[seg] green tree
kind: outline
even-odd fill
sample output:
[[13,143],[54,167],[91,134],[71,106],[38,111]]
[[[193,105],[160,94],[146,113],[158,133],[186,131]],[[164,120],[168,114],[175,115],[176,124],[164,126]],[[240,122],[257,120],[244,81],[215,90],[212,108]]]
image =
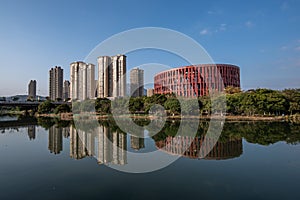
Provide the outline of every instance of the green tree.
[[182,114],[188,115],[186,114],[193,115],[199,115],[199,111],[201,111],[202,107],[202,102],[197,99],[188,99],[183,98],[180,102],[181,102],[181,110]]
[[61,113],[66,113],[71,112],[71,109],[69,105],[65,104],[62,104],[58,106],[54,109],[54,113],[56,114]]
[[226,97],[226,105],[227,113],[234,114],[234,115],[241,114],[242,112],[241,107],[241,103],[243,95],[243,93],[236,93],[234,94],[227,94]]
[[49,113],[53,110],[55,106],[50,102],[52,101],[47,101],[49,100],[45,101],[40,104],[39,103],[38,109],[38,113],[42,114]]
[[122,98],[117,98],[113,100],[112,99],[111,107],[111,109],[112,107],[111,112],[114,112],[116,114],[124,114],[128,113],[129,101],[130,100],[126,97]]
[[105,98],[97,98],[95,104],[95,108],[98,113],[103,114],[110,114],[111,112],[111,101],[109,99]]
[[178,100],[178,99],[172,97],[170,98],[169,98],[165,101],[164,106],[165,108],[168,112],[169,113],[172,115],[175,115],[180,113],[181,111],[180,104]]
[[95,112],[95,100],[91,100],[87,99],[88,100],[81,101],[80,104],[80,111],[83,112]]
[[229,86],[225,88],[225,93],[227,94],[231,94],[240,93],[241,91],[242,90],[238,87]]
[[201,106],[200,109],[201,115],[204,114],[210,114],[211,112],[211,100],[209,96],[201,96],[203,97],[199,97],[198,100],[199,101],[201,102]]
[[145,112],[144,111],[144,104],[143,97],[132,97],[131,99],[130,97],[129,104],[129,109],[131,113]]
[[290,114],[299,113],[300,113],[300,89],[286,89],[282,91],[283,94],[286,98],[289,104],[289,106],[288,110]]
[[256,113],[257,109],[257,101],[255,92],[249,91],[251,92],[247,92],[242,95],[241,102],[241,111],[242,109],[244,114],[245,113],[247,115],[254,115]]

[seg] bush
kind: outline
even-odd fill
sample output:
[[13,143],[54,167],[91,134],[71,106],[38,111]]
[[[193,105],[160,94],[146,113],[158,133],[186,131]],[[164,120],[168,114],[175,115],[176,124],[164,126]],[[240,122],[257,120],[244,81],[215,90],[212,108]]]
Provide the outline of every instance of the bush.
[[54,109],[54,113],[56,114],[63,113],[71,112],[71,109],[69,105],[65,104],[62,104],[58,106]]
[[49,113],[53,110],[54,106],[51,102],[51,101],[48,100],[42,103],[38,106],[38,113],[42,114]]

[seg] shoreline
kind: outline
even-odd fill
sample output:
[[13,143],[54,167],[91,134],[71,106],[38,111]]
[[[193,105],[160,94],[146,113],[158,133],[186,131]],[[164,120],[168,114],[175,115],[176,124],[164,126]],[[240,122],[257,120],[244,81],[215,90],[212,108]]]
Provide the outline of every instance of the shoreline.
[[[168,121],[169,120],[177,120],[181,119],[186,120],[193,120],[197,119],[204,120],[218,119],[232,122],[253,121],[262,121],[285,122],[300,123],[300,115],[296,115],[276,116],[231,116],[233,115],[225,116],[210,115],[200,116],[183,116],[177,115],[175,116],[167,116]],[[59,118],[62,120],[73,120],[73,118],[91,119],[104,120],[112,118],[117,116],[107,115],[99,115],[95,113],[90,114],[90,113],[78,115],[73,115],[73,113],[66,113],[56,114],[50,113],[52,114],[35,114],[35,117],[42,117]],[[149,115],[148,115],[126,114],[124,115],[120,115],[116,117],[121,118],[143,119],[157,119],[161,118],[159,116]]]

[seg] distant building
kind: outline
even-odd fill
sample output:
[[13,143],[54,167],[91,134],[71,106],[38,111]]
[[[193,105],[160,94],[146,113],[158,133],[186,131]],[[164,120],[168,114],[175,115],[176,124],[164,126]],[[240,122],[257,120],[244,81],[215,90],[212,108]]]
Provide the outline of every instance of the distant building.
[[148,89],[147,90],[147,97],[150,97],[154,95],[154,89],[152,88]]
[[126,86],[126,96],[130,96],[130,83],[127,83]]
[[131,96],[136,97],[145,95],[144,94],[144,87],[143,89],[144,83],[144,70],[137,68],[133,68],[130,72],[130,92]]
[[63,99],[66,100],[69,98],[70,98],[70,82],[67,80],[65,80],[63,86]]
[[36,80],[31,80],[28,85],[28,98],[32,98],[30,99],[34,100],[36,99]]
[[98,63],[98,97],[102,98],[107,97],[124,97],[126,94],[126,56],[124,55],[117,55],[112,57],[106,56],[100,56],[97,61]]
[[70,98],[73,100],[82,100],[91,99],[95,97],[96,88],[95,87],[95,65],[94,65],[90,63],[86,63],[79,61],[78,62],[74,62],[70,64]]
[[49,96],[51,100],[55,101],[58,99],[62,99],[63,97],[63,70],[61,67],[57,66],[54,66],[56,67],[50,69],[49,72]]

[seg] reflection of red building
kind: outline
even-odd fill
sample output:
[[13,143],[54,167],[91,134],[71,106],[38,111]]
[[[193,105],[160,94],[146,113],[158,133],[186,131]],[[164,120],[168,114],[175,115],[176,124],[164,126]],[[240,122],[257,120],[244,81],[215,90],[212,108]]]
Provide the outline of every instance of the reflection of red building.
[[242,148],[242,139],[229,139],[225,141],[218,141],[215,143],[212,139],[206,138],[203,136],[199,137],[179,136],[174,137],[168,136],[165,140],[156,142],[156,146],[161,150],[167,153],[176,155],[180,155],[194,159],[200,158],[202,155],[206,155],[204,159],[213,159],[217,160],[224,159],[228,159],[238,157],[242,154],[243,149]]
[[209,90],[216,91],[221,91],[228,86],[240,87],[240,68],[234,65],[224,64],[199,64],[201,65],[183,66],[185,67],[176,68],[161,72],[155,75],[154,80],[154,94],[163,94],[174,93],[180,96],[188,97],[208,95]]

